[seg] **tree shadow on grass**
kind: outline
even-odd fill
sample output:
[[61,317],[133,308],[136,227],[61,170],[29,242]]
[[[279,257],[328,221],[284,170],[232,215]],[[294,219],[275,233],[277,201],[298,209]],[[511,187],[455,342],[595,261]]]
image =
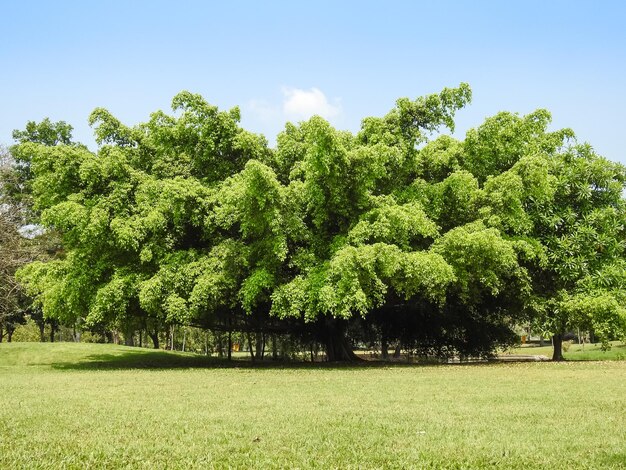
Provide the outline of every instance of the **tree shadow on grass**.
[[160,350],[137,349],[121,352],[89,355],[78,361],[56,362],[50,365],[54,370],[98,370],[143,369],[153,370],[158,369],[181,369],[196,368],[215,369],[238,368],[263,369],[323,369],[360,370],[366,368],[406,368],[468,366],[486,366],[486,363],[445,364],[433,362],[389,362],[377,360],[365,360],[354,362],[312,362],[300,360],[268,359],[253,361],[249,358],[233,358],[232,360],[189,353],[179,353]]
[[202,368],[223,367],[224,361],[218,358],[189,354],[177,354],[159,350],[139,350],[117,353],[91,354],[75,362],[57,362],[52,364],[52,369],[65,370],[97,370],[120,369],[168,369],[191,368]]
[[153,370],[162,369],[187,369],[191,368],[218,369],[239,368],[258,369],[359,369],[373,367],[397,367],[416,366],[416,364],[392,364],[372,361],[354,362],[310,362],[280,359],[276,360],[268,359],[253,362],[249,359],[237,358],[230,360],[223,358],[210,357],[199,355],[182,355],[174,354],[164,351],[153,351],[143,352],[136,353],[132,352],[117,354],[96,354],[90,355],[77,362],[58,362],[52,364],[52,368],[58,370],[100,370],[143,369]]

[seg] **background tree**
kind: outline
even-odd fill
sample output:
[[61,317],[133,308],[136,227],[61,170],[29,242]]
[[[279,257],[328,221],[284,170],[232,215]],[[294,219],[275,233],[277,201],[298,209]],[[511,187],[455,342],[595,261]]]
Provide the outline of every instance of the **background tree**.
[[27,122],[24,130],[13,130],[13,138],[16,144],[9,149],[12,159],[10,167],[3,177],[3,189],[4,197],[9,199],[12,206],[19,208],[22,221],[24,225],[38,222],[36,214],[32,212],[33,208],[32,182],[33,178],[31,167],[33,155],[19,144],[30,142],[47,146],[66,145],[77,145],[72,140],[72,126],[63,121],[53,122],[46,118],[39,123],[32,121]]
[[592,330],[607,346],[609,340],[623,335],[626,331],[626,320],[619,271],[625,256],[625,241],[626,207],[623,195],[626,180],[626,169],[622,166],[597,156],[589,145],[577,145],[567,150],[554,161],[552,170],[555,177],[554,194],[549,203],[537,208],[534,215],[536,235],[545,247],[549,263],[545,269],[538,273],[538,284],[536,290],[541,300],[538,323],[543,330],[553,335],[554,351],[553,360],[563,360],[561,347],[563,335],[566,331],[575,329]]
[[7,148],[0,148],[0,341],[6,336],[10,342],[15,327],[25,321],[26,301],[20,285],[15,278],[15,273],[20,267],[33,260],[35,253],[33,243],[24,237],[20,231],[24,222],[23,211],[21,205],[14,202],[7,192],[15,177],[15,161]]
[[12,334],[17,324],[23,323],[24,319],[22,304],[22,294],[20,286],[14,276],[17,269],[31,260],[31,252],[26,241],[19,232],[10,209],[5,206],[0,209],[0,342],[6,333],[8,341],[11,341]]
[[[33,182],[33,175],[31,170],[33,154],[28,151],[28,146],[21,145],[29,142],[47,146],[66,145],[74,145],[71,140],[72,127],[64,122],[52,122],[47,118],[39,123],[29,120],[24,131],[14,130],[13,136],[17,144],[8,149],[4,148],[0,150],[0,244],[0,268],[2,279],[0,290],[2,294],[1,307],[3,314],[5,327],[11,332],[15,324],[24,322],[27,314],[39,324],[43,342],[44,319],[39,309],[34,306],[14,277],[16,270],[21,266],[36,259],[47,259],[60,249],[58,239],[54,232],[41,230],[39,217],[34,205],[32,186]],[[54,339],[54,326],[50,336]]]
[[480,210],[487,224],[497,227],[518,243],[524,243],[526,255],[525,265],[531,275],[532,287],[526,308],[531,310],[538,330],[553,336],[554,360],[563,360],[561,344],[564,332],[578,328],[596,330],[604,342],[625,332],[623,302],[618,287],[620,281],[611,274],[624,258],[625,203],[623,193],[626,175],[624,167],[596,155],[590,145],[577,143],[571,129],[547,132],[552,117],[546,110],[539,110],[523,117],[508,113],[500,113],[475,130],[470,130],[464,143],[463,164],[480,181],[484,181],[485,196]]

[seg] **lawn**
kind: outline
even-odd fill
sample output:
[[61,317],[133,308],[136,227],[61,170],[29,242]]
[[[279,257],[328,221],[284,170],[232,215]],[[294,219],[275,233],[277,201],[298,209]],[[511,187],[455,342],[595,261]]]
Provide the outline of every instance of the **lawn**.
[[243,361],[230,366],[211,358],[110,345],[13,343],[0,346],[0,468],[412,468],[626,468],[626,361],[444,365],[436,366],[327,366],[313,365],[252,367]]

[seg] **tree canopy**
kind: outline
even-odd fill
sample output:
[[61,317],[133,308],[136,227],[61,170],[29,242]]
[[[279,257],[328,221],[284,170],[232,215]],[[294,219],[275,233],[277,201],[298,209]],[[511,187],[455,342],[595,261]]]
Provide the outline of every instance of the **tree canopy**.
[[513,340],[512,326],[532,321],[557,338],[574,324],[592,328],[605,340],[626,331],[621,288],[624,282],[624,167],[597,156],[589,145],[577,143],[571,129],[549,132],[550,114],[542,109],[525,116],[500,112],[460,140],[441,134],[442,129],[454,130],[454,114],[472,100],[468,84],[413,100],[401,98],[386,116],[365,118],[358,134],[337,130],[321,117],[286,126],[271,149],[264,137],[241,129],[239,108],[222,112],[197,95],[182,91],[172,102],[173,115],[156,111],[147,122],[128,128],[104,109],[96,109],[90,117],[99,146],[96,152],[62,139],[32,139],[37,127],[18,134],[17,154],[29,156],[34,204],[44,226],[62,234],[64,254],[51,261],[31,263],[18,274],[48,317],[92,326],[113,326],[129,333],[139,328],[155,332],[171,324],[189,324],[225,330],[278,331],[309,337],[325,346],[329,360],[351,359],[353,342],[372,334],[383,347],[395,341],[426,355],[487,355]]

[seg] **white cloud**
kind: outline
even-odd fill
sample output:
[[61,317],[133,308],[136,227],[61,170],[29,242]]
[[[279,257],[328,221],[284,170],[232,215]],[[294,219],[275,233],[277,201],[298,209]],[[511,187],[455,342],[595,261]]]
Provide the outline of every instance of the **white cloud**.
[[334,118],[341,113],[341,108],[338,103],[331,104],[322,91],[314,87],[309,90],[305,90],[296,88],[283,88],[284,101],[282,109],[285,116],[291,119],[295,119],[302,120],[307,119],[314,115],[318,115],[326,119]]
[[242,119],[242,125],[251,131],[263,134],[267,137],[271,145],[275,145],[275,136],[284,129],[285,123],[289,121],[294,122],[306,120],[314,115],[319,115],[336,125],[340,124],[344,116],[339,99],[334,99],[331,103],[320,89],[314,87],[308,90],[283,87],[282,92],[282,98],[277,94],[271,99],[250,99],[243,108]]
[[253,114],[257,119],[263,123],[270,123],[281,120],[281,111],[279,107],[272,104],[265,100],[254,99],[249,101],[248,108]]

